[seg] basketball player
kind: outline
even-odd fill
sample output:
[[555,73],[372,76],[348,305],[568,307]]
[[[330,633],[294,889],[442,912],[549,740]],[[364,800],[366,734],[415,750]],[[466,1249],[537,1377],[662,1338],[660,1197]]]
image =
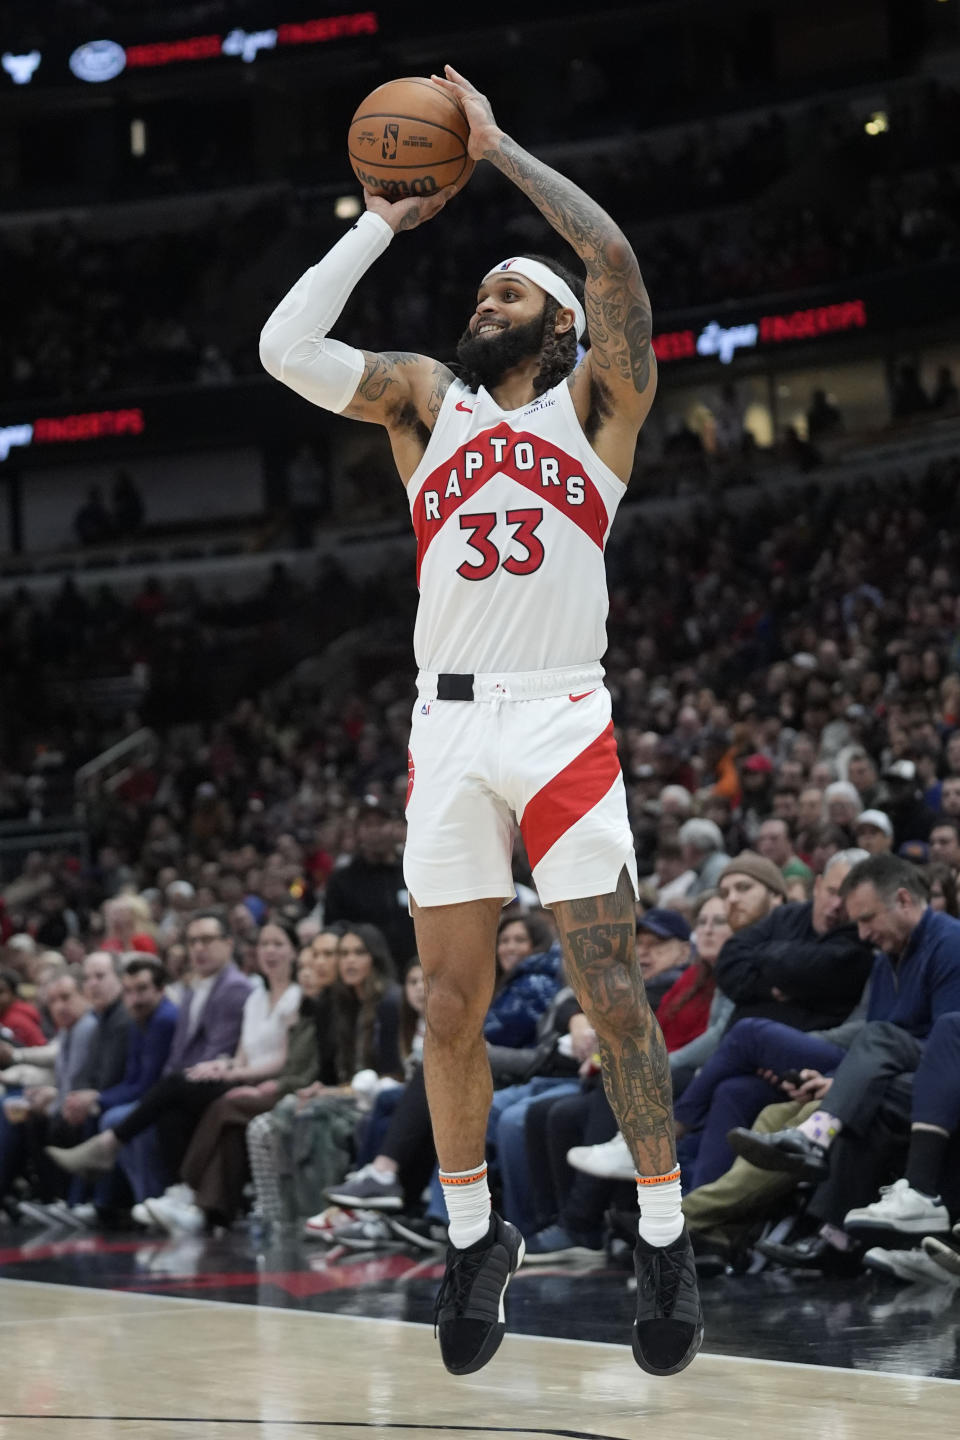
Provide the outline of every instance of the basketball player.
[[[650,1374],[671,1375],[687,1367],[702,1343],[702,1322],[691,1246],[683,1225],[668,1062],[662,1036],[647,1002],[635,957],[636,862],[602,666],[607,608],[604,548],[656,387],[649,302],[631,246],[611,218],[579,188],[523,150],[497,126],[487,99],[451,67],[434,83],[462,103],[470,125],[469,154],[492,163],[523,192],[584,263],[586,286],[556,262],[520,256],[499,260],[481,279],[475,307],[457,350],[462,376],[417,353],[367,353],[326,337],[354,287],[395,236],[434,217],[454,191],[391,203],[366,193],[366,213],[326,256],[300,279],[265,324],[259,353],[268,372],[314,403],[354,419],[385,425],[408,496],[417,539],[420,600],[414,639],[419,671],[410,745],[405,872],[427,991],[424,1073],[450,1226],[445,1278],[436,1304],[441,1356],[451,1373],[469,1374],[487,1363],[504,1337],[504,1290],[523,1257],[522,1236],[492,1211],[483,1153],[492,1088],[482,1026],[493,991],[495,938],[501,907],[514,893],[510,852],[514,817],[519,823],[539,894],[554,913],[563,942],[566,973],[599,1040],[606,1090],[636,1164],[640,1209],[633,1355]],[[589,332],[590,350],[577,365],[577,343]]]

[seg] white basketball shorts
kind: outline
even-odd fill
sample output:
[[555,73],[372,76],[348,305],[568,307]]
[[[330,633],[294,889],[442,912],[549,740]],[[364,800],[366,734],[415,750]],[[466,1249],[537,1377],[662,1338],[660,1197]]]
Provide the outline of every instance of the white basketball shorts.
[[512,899],[515,889],[511,864],[515,821],[519,825],[542,904],[614,892],[625,865],[637,891],[636,859],[611,718],[611,696],[602,683],[603,667],[594,665],[557,671],[474,677],[474,701],[436,699],[437,677],[420,672],[410,740],[404,875],[411,898],[423,908],[484,898]]

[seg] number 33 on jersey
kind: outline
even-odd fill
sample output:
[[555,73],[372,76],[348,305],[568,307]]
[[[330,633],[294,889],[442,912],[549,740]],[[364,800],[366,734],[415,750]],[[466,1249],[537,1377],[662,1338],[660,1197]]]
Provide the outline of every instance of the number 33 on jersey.
[[420,598],[413,645],[421,670],[452,673],[545,670],[599,661],[606,648],[607,595],[603,548],[625,487],[592,450],[580,425],[565,381],[518,411],[502,412],[483,387],[475,395],[457,380],[449,388],[423,458],[407,487],[418,550],[417,569]]

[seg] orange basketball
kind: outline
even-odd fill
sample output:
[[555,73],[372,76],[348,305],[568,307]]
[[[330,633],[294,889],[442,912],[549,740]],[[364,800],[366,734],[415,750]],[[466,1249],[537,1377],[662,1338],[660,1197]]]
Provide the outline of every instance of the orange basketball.
[[476,163],[467,154],[469,125],[462,107],[427,79],[412,76],[385,83],[369,94],[354,114],[348,134],[348,153],[353,170],[364,188],[393,202],[412,196],[429,196],[451,184],[464,185]]

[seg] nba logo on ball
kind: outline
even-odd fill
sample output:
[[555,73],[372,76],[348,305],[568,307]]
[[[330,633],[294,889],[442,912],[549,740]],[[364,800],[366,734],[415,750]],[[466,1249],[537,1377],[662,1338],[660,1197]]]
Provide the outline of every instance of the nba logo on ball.
[[399,125],[395,123],[389,123],[384,126],[381,156],[382,160],[396,160],[398,145]]

